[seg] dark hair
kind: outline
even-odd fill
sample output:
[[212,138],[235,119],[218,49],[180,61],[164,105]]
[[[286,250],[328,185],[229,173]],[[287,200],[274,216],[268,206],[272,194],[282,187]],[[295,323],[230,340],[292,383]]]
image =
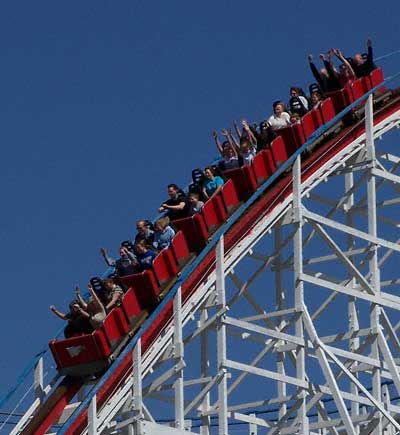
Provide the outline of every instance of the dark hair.
[[290,89],[290,93],[293,90],[297,92],[299,95],[300,96],[305,96],[303,89],[299,87],[292,86]]
[[133,251],[133,245],[131,240],[126,240],[122,242],[121,241],[120,250],[121,248],[125,248],[129,251]]
[[170,184],[169,183],[167,187],[168,189],[173,188],[175,190],[179,191],[180,189],[178,185],[173,183]]
[[214,169],[210,166],[208,166],[204,168],[204,172],[208,170],[214,175]]
[[232,145],[230,143],[229,141],[224,141],[222,144],[222,148],[224,148]]
[[137,241],[135,245],[136,246],[141,246],[145,248],[147,248],[147,245],[145,240],[144,239],[140,239],[142,240]]
[[72,300],[69,304],[69,309],[72,313],[74,306],[75,305],[79,305],[79,301],[76,299]]
[[284,102],[280,100],[278,100],[272,103],[274,104],[272,105],[274,112],[275,110],[278,105],[282,105],[284,110],[286,110],[286,107]]
[[107,278],[103,280],[102,281],[103,286],[112,285],[114,284],[114,280],[110,278]]
[[316,96],[321,100],[323,99],[323,97],[321,93],[322,92],[315,91],[311,94],[311,98],[314,94]]

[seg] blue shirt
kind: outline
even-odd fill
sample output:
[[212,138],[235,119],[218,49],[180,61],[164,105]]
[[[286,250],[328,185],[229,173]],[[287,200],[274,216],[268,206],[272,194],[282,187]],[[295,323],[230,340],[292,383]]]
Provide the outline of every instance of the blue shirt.
[[212,195],[216,190],[219,186],[223,186],[224,182],[222,178],[218,176],[214,176],[213,180],[206,180],[204,186],[206,190],[208,196],[211,197]]
[[153,262],[157,255],[158,254],[153,251],[149,249],[148,249],[145,254],[137,254],[136,257],[139,264],[139,267],[141,271],[148,269],[151,269]]
[[169,247],[170,244],[172,240],[175,235],[175,231],[169,226],[167,226],[162,233],[157,231],[154,234],[154,240],[153,245],[156,249],[161,250]]

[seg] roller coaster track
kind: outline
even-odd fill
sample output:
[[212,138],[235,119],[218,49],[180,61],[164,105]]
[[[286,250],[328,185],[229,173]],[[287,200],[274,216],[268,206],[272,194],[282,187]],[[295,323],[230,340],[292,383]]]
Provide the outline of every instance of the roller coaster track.
[[[393,226],[390,217],[377,215],[377,210],[398,203],[397,198],[389,197],[387,185],[393,185],[396,193],[400,177],[395,174],[400,160],[393,151],[380,150],[373,140],[400,126],[400,97],[395,97],[372,113],[372,89],[366,108],[366,118],[344,128],[338,135],[326,140],[305,158],[305,150],[341,118],[361,103],[356,102],[315,134],[218,229],[202,252],[184,270],[171,290],[107,371],[97,380],[85,381],[68,377],[57,381],[46,398],[38,399],[10,433],[43,434],[55,431],[60,434],[130,433],[183,433],[199,427],[202,434],[228,434],[230,424],[246,424],[254,434],[258,426],[270,434],[312,433],[317,434],[394,434],[400,430],[395,416],[400,413],[400,385],[399,366],[400,346],[393,323],[400,310],[400,296],[382,290],[398,282],[384,268],[400,251],[397,241],[377,228],[377,222]],[[335,186],[338,179],[343,181],[344,194],[338,199],[323,192],[323,186]],[[346,327],[332,326],[337,310],[329,311],[340,299]],[[324,289],[310,303],[305,295],[309,287]],[[267,273],[273,278],[264,280],[264,287],[251,289]],[[329,254],[322,255],[321,244],[329,248]],[[154,403],[163,403],[165,415],[160,410]],[[257,379],[257,384],[244,385],[250,379]],[[264,294],[272,280],[273,291]],[[386,195],[379,203],[380,190]],[[386,253],[378,257],[378,248]],[[340,266],[328,267],[334,261]],[[318,201],[317,209],[310,204]]]

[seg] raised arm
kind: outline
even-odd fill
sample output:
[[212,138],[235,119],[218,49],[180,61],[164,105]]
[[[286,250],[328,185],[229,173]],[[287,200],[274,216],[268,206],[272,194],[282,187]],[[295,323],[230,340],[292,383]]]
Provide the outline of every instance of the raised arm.
[[226,129],[222,129],[221,133],[233,148],[235,145],[235,141],[234,136],[231,131],[230,129],[229,131]]
[[236,145],[231,145],[231,148],[233,153],[236,158],[240,157],[239,156],[238,151]]
[[331,68],[336,72],[336,70],[335,66],[333,62],[332,53],[333,55],[332,49],[328,49],[327,53],[328,57],[328,61]]
[[63,320],[67,320],[67,316],[63,313],[57,310],[55,306],[53,304],[51,307],[50,305],[50,310],[58,317]]
[[109,257],[105,248],[101,248],[100,251],[100,252],[104,259],[107,265],[111,267],[115,267],[116,263],[114,259],[113,260],[110,256]]
[[126,247],[122,248],[124,253],[125,253],[131,262],[136,262],[137,260],[137,259],[134,253],[130,251],[126,248],[124,248]]
[[257,140],[250,128],[246,120],[244,118],[241,122],[241,123],[243,127],[246,131],[250,140],[251,143],[254,147],[257,143]]
[[233,121],[233,126],[238,137],[240,138],[241,136],[241,132],[236,122],[236,120]]
[[322,90],[323,84],[320,74],[313,61],[313,58],[311,54],[309,54],[307,60],[308,58],[309,65],[312,73],[315,79],[318,83]]
[[335,68],[332,58],[332,50],[328,50],[328,60],[324,58],[326,57],[322,54],[320,56],[323,61],[325,67],[330,77],[338,77],[338,73]]
[[356,76],[352,67],[348,60],[343,56],[342,52],[338,49],[333,49],[333,52],[338,59],[342,61],[342,62],[348,69],[353,78],[356,78]]
[[236,154],[240,152],[240,145],[238,140],[234,134],[233,135],[232,131],[229,131],[227,137],[230,139],[228,139],[231,145],[233,150],[234,150]]
[[373,39],[369,38],[367,40],[367,62],[373,64],[373,53],[372,44],[372,40]]
[[99,309],[100,310],[104,308],[104,307],[101,301],[98,296],[94,290],[92,285],[90,284],[88,284],[88,288],[90,292],[92,297]]
[[91,317],[89,313],[82,308],[80,306],[78,309],[81,316],[85,318],[86,319],[90,319],[90,317]]
[[77,285],[75,289],[75,294],[81,308],[86,309],[87,309],[87,304],[82,297],[80,293],[80,289]]
[[213,131],[212,135],[214,139],[215,143],[220,154],[222,155],[223,151],[222,145],[218,137],[218,135],[216,131]]

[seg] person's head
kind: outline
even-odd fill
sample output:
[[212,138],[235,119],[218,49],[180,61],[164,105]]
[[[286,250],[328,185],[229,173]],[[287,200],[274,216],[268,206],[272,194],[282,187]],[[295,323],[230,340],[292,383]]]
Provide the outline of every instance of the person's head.
[[273,110],[275,115],[279,116],[285,111],[285,107],[284,103],[280,101],[277,101],[273,103]]
[[147,225],[145,220],[138,220],[136,223],[136,228],[138,233],[141,234],[146,234],[147,229]]
[[301,118],[300,117],[299,113],[295,112],[290,115],[290,122],[291,124],[295,124],[299,123]]
[[112,290],[115,284],[113,279],[109,278],[102,280],[102,284],[103,286],[107,291]]
[[204,170],[205,177],[209,180],[212,180],[214,177],[214,172],[212,168],[210,167],[206,167]]
[[347,65],[345,64],[341,64],[339,68],[339,72],[341,77],[345,78],[349,78],[351,74],[351,72]]
[[242,139],[249,139],[250,137],[249,132],[246,130],[248,129],[242,128],[242,131],[240,137]]
[[175,199],[178,197],[178,193],[180,189],[179,188],[176,184],[169,184],[168,187],[168,196],[169,194],[170,198]]
[[251,149],[252,147],[250,141],[246,139],[242,139],[240,143],[240,148],[242,153],[248,153]]
[[143,240],[139,240],[135,245],[135,249],[137,253],[141,254],[145,254],[147,251],[146,242]]
[[259,133],[262,138],[269,138],[270,134],[270,127],[267,121],[262,121],[259,126]]
[[224,158],[231,158],[235,155],[232,147],[228,142],[227,145],[223,147],[222,152]]
[[191,192],[189,195],[189,200],[191,204],[197,204],[199,200],[199,194],[196,192]]
[[314,105],[318,104],[322,99],[322,94],[316,91],[311,94],[311,103]]
[[291,87],[290,89],[290,93],[291,97],[299,97],[300,95],[300,89],[297,87]]
[[326,68],[322,68],[319,70],[320,76],[321,76],[325,78],[328,78],[329,77],[328,70],[327,72]]
[[361,65],[365,62],[363,56],[361,54],[357,54],[353,57],[353,61],[356,66],[360,66]]
[[124,258],[127,257],[126,250],[125,246],[121,245],[120,248],[119,253],[120,257]]
[[73,300],[69,305],[69,310],[72,316],[76,315],[80,312],[79,308],[80,308],[78,301],[79,300]]
[[154,226],[155,230],[159,232],[163,232],[170,222],[169,218],[167,216],[165,217],[160,218],[155,222]]

